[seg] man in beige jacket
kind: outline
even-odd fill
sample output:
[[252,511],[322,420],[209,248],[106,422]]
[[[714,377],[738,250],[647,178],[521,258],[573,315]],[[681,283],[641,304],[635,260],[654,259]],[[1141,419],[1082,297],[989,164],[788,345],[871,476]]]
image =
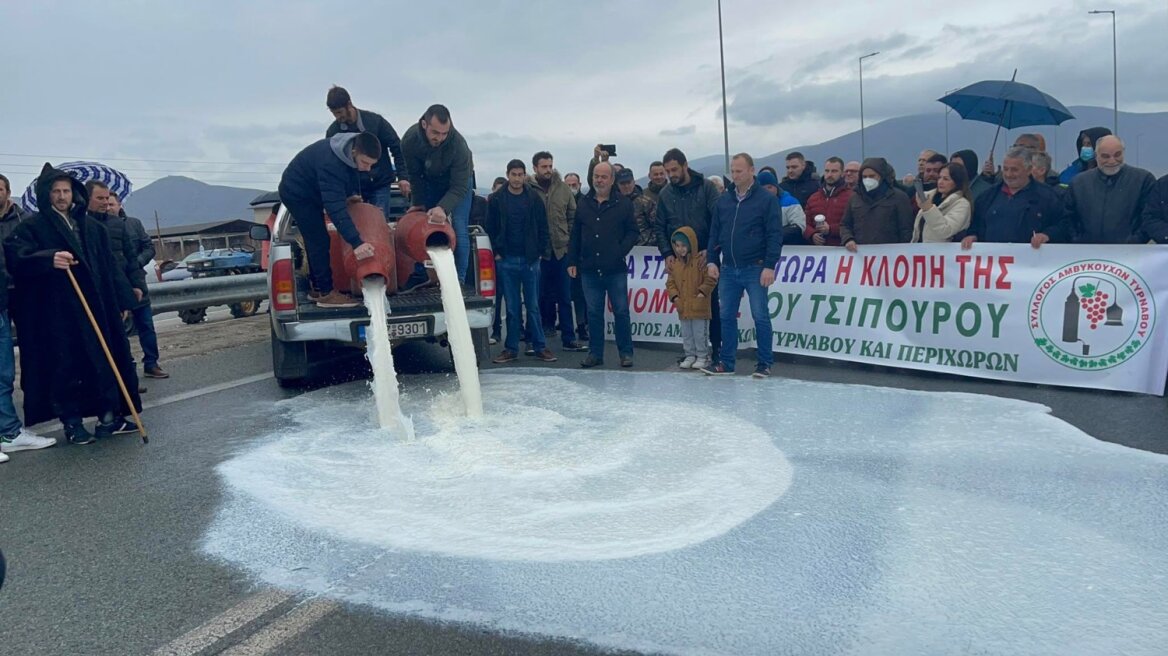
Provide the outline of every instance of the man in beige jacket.
[[534,173],[529,182],[544,203],[548,222],[549,242],[548,250],[542,262],[542,272],[540,290],[540,311],[545,335],[549,338],[556,334],[557,314],[559,321],[559,331],[564,351],[585,351],[588,347],[576,341],[575,324],[573,317],[571,291],[571,279],[567,273],[567,253],[571,228],[576,212],[576,201],[574,193],[555,170],[553,157],[548,151],[539,151],[532,157]]

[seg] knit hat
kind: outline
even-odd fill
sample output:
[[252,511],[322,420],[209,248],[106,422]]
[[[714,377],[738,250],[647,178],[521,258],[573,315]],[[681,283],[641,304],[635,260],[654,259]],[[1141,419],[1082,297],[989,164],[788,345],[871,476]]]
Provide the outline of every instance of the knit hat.
[[779,183],[777,178],[770,170],[759,172],[757,178],[760,186],[764,186],[771,185],[769,186],[779,187]]

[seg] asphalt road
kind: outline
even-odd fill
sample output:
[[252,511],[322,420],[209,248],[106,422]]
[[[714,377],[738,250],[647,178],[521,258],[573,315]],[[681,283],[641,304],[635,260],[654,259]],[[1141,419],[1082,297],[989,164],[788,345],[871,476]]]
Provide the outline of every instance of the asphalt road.
[[[270,376],[268,349],[265,324],[257,317],[235,326],[253,325],[245,344],[166,362],[174,378],[149,382],[145,416],[153,438],[148,446],[129,436],[85,447],[60,446],[38,452],[13,454],[12,461],[0,467],[0,543],[9,561],[9,579],[0,593],[0,654],[525,654],[604,654],[585,645],[530,636],[497,634],[477,627],[433,623],[258,587],[244,572],[207,558],[199,549],[200,540],[221,502],[222,491],[213,468],[271,430],[270,403],[298,394],[280,389]],[[806,359],[779,358],[775,374],[796,379],[991,394],[1049,405],[1054,414],[1100,439],[1168,454],[1168,403],[1165,398],[981,381]],[[448,370],[446,353],[433,346],[398,350],[397,363],[404,374]],[[656,346],[637,349],[637,370],[673,369],[676,348]],[[863,412],[863,408],[826,409],[807,399],[807,412]],[[566,354],[551,367],[575,367],[583,354]],[[359,377],[363,372],[356,366],[341,379]],[[167,326],[164,335],[188,328]],[[523,366],[535,366],[535,359],[521,358]],[[760,381],[760,391],[775,381]]]

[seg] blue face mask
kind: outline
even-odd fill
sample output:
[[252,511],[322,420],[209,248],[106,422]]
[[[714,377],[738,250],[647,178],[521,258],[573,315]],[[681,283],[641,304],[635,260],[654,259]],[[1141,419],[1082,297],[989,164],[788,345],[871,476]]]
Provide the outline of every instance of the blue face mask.
[[1093,147],[1089,146],[1083,146],[1080,150],[1080,158],[1085,162],[1091,161],[1094,157],[1094,151]]

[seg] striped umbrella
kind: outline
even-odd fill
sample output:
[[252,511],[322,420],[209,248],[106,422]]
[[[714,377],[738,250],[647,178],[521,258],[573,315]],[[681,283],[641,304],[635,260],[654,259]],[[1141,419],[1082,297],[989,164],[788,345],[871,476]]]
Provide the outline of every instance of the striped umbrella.
[[[66,172],[83,184],[91,180],[98,180],[105,183],[123,203],[132,191],[132,182],[125,174],[112,167],[98,162],[80,161],[61,163],[54,168]],[[37,211],[37,201],[35,191],[36,181],[35,178],[22,195],[21,202],[24,209],[31,212]]]

